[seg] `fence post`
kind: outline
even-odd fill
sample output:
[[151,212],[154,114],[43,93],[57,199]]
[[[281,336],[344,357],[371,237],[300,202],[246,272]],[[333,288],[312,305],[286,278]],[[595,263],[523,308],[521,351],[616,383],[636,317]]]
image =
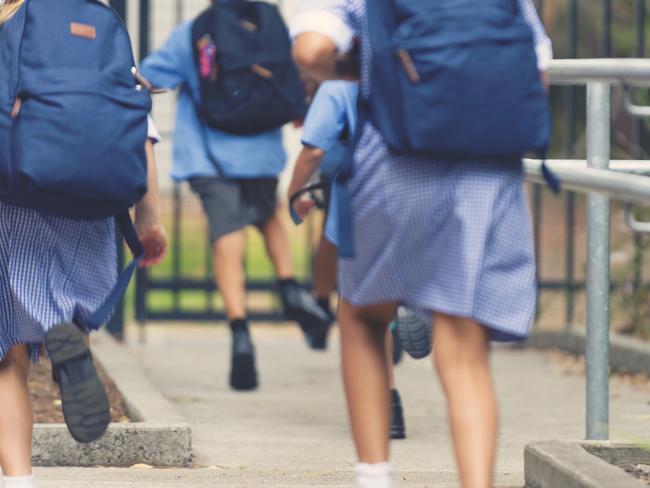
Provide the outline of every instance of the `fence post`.
[[150,42],[150,0],[139,0],[140,12],[139,39],[139,60],[141,61],[149,54]]
[[[606,440],[609,436],[609,303],[610,279],[610,202],[608,197],[589,193],[587,204],[588,227],[587,300],[587,440]],[[587,85],[587,159],[589,167],[604,169],[608,168],[610,156],[610,106],[611,88],[607,83],[593,82]]]

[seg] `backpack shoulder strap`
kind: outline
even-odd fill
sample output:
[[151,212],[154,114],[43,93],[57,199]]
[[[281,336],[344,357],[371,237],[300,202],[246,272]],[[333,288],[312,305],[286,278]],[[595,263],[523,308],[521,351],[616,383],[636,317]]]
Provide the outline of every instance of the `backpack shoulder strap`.
[[134,257],[134,258],[119,276],[116,284],[106,299],[95,312],[85,319],[83,325],[90,329],[98,329],[108,321],[113,311],[125,294],[130,282],[144,255],[144,249],[138,237],[132,220],[128,210],[115,217],[117,226]]

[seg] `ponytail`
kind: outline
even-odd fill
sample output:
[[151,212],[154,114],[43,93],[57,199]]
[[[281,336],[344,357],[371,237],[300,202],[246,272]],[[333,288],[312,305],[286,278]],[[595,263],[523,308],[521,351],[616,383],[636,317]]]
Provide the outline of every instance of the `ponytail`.
[[0,25],[9,20],[20,8],[23,4],[25,0],[6,0],[3,2],[0,0]]

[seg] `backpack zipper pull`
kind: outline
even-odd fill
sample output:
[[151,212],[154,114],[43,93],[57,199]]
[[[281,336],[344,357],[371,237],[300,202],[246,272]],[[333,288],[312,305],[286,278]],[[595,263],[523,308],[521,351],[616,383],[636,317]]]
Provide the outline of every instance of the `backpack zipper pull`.
[[[148,90],[152,94],[160,94],[168,92],[166,89],[155,88],[137,69],[134,65],[131,70],[132,75],[138,83],[138,86],[143,87]],[[136,85],[136,89],[140,92],[141,88],[139,90],[137,86]]]
[[272,79],[273,77],[273,72],[265,68],[258,64],[254,64],[250,66],[250,68],[254,73],[261,77],[265,79]]
[[398,58],[402,65],[409,79],[413,84],[417,84],[421,81],[421,77],[409,52],[405,49],[398,49],[397,54]]
[[22,106],[22,102],[21,98],[17,97],[15,100],[11,110],[10,115],[12,119],[16,119],[20,113],[21,108]]

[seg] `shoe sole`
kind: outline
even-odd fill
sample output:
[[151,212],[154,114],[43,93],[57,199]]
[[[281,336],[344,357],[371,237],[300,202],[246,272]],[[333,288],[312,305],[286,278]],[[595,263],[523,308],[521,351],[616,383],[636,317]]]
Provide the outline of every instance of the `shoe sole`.
[[426,357],[431,353],[432,347],[432,327],[411,312],[405,314],[401,313],[398,314],[398,324],[397,331],[402,347],[409,355],[415,359],[421,359]]
[[305,336],[306,341],[308,345],[312,350],[319,351],[323,351],[327,350],[328,346],[329,333],[331,328],[331,323],[324,331],[316,333],[308,333],[301,324],[301,327]]
[[230,385],[234,391],[248,391],[255,390],[258,386],[257,373],[256,373],[254,356],[247,354],[238,354],[233,357],[232,364],[232,368],[230,378]]
[[406,435],[405,430],[392,430],[391,428],[390,435],[390,439],[395,440],[402,440],[406,439]]
[[325,321],[307,312],[299,311],[292,314],[293,319],[299,324],[303,332],[306,341],[309,347],[314,350],[326,350],[327,348],[328,337],[331,324],[329,319]]
[[[89,376],[84,380],[70,384],[59,385],[64,419],[70,433],[75,440],[81,443],[90,443],[100,438],[106,431],[110,422],[110,405],[106,391],[93,365],[87,372]],[[54,372],[67,362],[88,356],[90,352],[85,340],[85,336],[75,324],[64,324],[51,329],[46,336],[46,347],[51,360]]]

